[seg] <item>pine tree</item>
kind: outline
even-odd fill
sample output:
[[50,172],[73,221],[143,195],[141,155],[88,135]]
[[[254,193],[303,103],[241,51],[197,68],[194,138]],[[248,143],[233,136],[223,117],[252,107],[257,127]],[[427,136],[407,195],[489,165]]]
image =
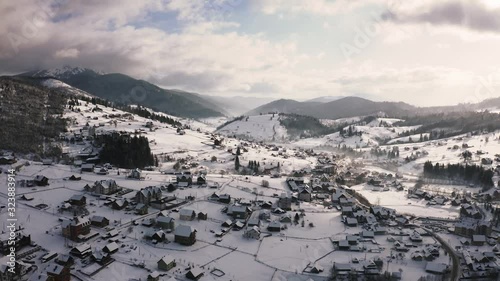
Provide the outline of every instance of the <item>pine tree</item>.
[[236,170],[238,171],[240,167],[239,157],[237,156],[236,155],[235,162],[235,170]]

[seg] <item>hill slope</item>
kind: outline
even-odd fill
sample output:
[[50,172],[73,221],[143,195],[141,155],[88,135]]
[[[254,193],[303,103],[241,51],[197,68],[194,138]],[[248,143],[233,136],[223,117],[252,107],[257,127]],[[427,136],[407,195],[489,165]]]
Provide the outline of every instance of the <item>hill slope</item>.
[[61,69],[32,71],[19,75],[25,77],[54,78],[74,87],[80,89],[98,97],[122,104],[139,104],[166,113],[177,116],[192,118],[201,118],[221,116],[226,115],[225,111],[216,104],[208,100],[197,94],[175,90],[170,90],[164,89],[143,80],[138,80],[123,74],[116,73],[110,74],[102,74],[89,69],[65,67]]
[[57,138],[60,133],[66,130],[66,121],[61,117],[67,100],[67,96],[57,91],[52,91],[48,89],[37,85],[28,80],[8,77],[0,77],[0,140],[1,148],[23,153],[33,153],[51,156],[51,142]]

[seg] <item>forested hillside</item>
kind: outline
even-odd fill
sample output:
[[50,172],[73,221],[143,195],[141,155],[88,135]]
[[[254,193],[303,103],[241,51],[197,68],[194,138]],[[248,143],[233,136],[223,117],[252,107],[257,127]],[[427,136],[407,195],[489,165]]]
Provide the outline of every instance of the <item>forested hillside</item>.
[[67,95],[41,87],[24,80],[20,79],[5,77],[0,77],[0,148],[22,153],[33,153],[43,156],[50,156],[60,154],[60,149],[52,142],[58,137],[60,133],[66,131],[66,120],[62,118],[62,114],[67,101]]

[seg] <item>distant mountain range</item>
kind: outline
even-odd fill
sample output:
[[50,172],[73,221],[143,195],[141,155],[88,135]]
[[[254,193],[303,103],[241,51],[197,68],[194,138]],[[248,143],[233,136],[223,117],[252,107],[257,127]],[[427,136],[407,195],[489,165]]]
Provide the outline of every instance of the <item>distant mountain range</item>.
[[328,102],[324,102],[310,101],[300,102],[293,100],[289,100],[281,99],[261,106],[247,113],[249,115],[254,115],[262,113],[274,112],[291,113],[310,116],[321,119],[335,119],[347,117],[360,116],[375,114],[382,112],[390,116],[399,116],[408,114],[417,108],[413,106],[402,102],[375,102],[365,99],[357,97],[345,97]]
[[265,104],[273,101],[273,98],[253,97],[235,96],[231,97],[215,96],[211,96],[205,95],[204,98],[211,100],[215,103],[219,104],[219,106],[224,108],[230,115],[237,116],[243,114],[255,108]]
[[245,115],[257,115],[272,112],[287,113],[291,113],[315,117],[321,119],[334,119],[350,117],[372,115],[381,113],[391,117],[400,117],[417,116],[430,114],[469,111],[485,110],[495,108],[500,108],[500,98],[494,98],[475,104],[463,104],[452,106],[426,107],[418,107],[402,102],[377,102],[358,97],[332,97],[333,101],[327,102],[327,98],[323,97],[318,99],[314,99],[302,102],[286,99],[282,99],[274,101],[256,108],[246,113]]
[[217,103],[198,94],[176,90],[163,89],[155,85],[143,80],[139,80],[123,74],[118,73],[106,74],[89,69],[77,67],[65,67],[60,69],[42,70],[31,71],[18,75],[23,77],[42,78],[50,78],[59,80],[73,87],[77,88],[95,96],[115,102],[123,104],[135,104],[145,106],[155,110],[177,116],[191,118],[203,118],[229,115],[229,113],[221,107]]
[[475,104],[434,107],[418,107],[402,102],[377,102],[362,97],[370,97],[366,93],[360,97],[324,96],[300,102],[295,100],[287,99],[274,100],[270,98],[236,96],[232,97],[211,96],[170,89],[164,89],[143,80],[139,80],[123,74],[117,73],[107,74],[82,67],[64,67],[59,69],[41,70],[32,71],[17,75],[26,78],[31,78],[38,81],[46,86],[63,88],[65,84],[73,87],[73,92],[77,94],[78,90],[98,97],[122,104],[136,104],[151,108],[156,111],[164,112],[176,116],[196,119],[222,116],[253,115],[272,112],[289,113],[315,117],[321,119],[334,119],[358,116],[372,115],[381,113],[393,117],[403,117],[439,113],[480,110],[494,108],[500,108],[500,98],[494,98]]
[[321,97],[314,98],[312,99],[306,100],[306,102],[316,102],[325,103],[337,100],[345,97],[343,96],[323,96]]

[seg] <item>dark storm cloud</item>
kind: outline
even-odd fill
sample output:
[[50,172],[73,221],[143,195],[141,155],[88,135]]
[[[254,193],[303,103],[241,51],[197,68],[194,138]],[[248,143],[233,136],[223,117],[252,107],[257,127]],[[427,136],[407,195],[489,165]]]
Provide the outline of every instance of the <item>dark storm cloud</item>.
[[500,32],[500,9],[490,9],[484,4],[477,1],[464,1],[452,0],[454,1],[441,2],[437,1],[432,3],[425,9],[403,13],[393,12],[384,14],[383,17],[387,20],[402,23],[429,23],[433,25],[447,25],[463,27],[472,30],[484,32]]

